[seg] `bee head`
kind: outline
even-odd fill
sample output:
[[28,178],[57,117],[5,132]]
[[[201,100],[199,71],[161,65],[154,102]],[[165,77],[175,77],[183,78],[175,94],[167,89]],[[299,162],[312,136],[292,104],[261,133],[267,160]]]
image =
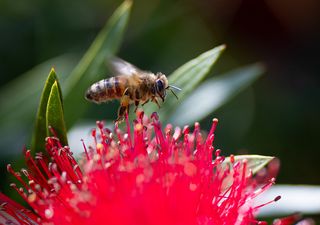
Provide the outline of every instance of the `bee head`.
[[166,90],[168,87],[168,81],[165,75],[161,73],[157,73],[157,79],[155,85],[156,92],[158,96],[162,99],[163,102],[166,95]]

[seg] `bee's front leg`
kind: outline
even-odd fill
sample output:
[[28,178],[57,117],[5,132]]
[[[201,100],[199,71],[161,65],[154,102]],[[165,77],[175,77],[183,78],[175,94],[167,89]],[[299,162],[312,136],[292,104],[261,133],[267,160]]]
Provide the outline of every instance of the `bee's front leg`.
[[147,99],[146,101],[142,103],[142,107],[143,106],[147,103],[148,103],[150,99]]
[[154,98],[153,96],[152,101],[153,103],[154,101],[155,105],[156,103],[159,108],[160,110],[160,106],[155,96]]

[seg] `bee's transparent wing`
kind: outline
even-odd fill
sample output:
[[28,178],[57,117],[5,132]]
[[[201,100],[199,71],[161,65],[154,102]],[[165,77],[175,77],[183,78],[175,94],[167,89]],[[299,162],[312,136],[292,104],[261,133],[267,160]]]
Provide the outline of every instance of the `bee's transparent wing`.
[[108,62],[108,66],[110,69],[116,76],[118,75],[135,76],[145,72],[143,71],[131,64],[127,62],[126,61],[116,57],[112,57]]

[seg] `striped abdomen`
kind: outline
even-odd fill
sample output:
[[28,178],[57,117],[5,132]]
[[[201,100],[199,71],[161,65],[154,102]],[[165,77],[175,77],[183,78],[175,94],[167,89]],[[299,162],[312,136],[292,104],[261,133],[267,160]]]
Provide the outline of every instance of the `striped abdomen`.
[[87,91],[85,96],[87,100],[92,101],[98,103],[104,102],[110,100],[116,99],[120,99],[122,96],[127,86],[127,80],[124,78],[119,76],[117,77],[112,77],[108,79],[104,79],[97,82],[90,86],[88,90]]

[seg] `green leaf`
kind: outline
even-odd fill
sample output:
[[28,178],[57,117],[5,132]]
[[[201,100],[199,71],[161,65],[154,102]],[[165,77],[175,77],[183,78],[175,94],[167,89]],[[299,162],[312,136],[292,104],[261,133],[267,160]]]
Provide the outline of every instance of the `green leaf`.
[[85,101],[84,96],[86,89],[94,82],[105,77],[104,71],[106,59],[116,53],[120,45],[128,20],[132,3],[131,1],[124,1],[122,5],[116,10],[105,26],[100,32],[86,53],[66,81],[65,98],[65,116],[69,126],[73,125],[76,121],[85,111],[85,110],[91,104]]
[[[196,87],[205,77],[209,72],[211,68],[219,57],[225,48],[225,45],[221,45],[202,54],[183,65],[173,72],[169,77],[169,84],[174,85],[182,89],[178,94],[179,100],[178,100],[173,96],[167,97],[167,98],[160,110],[159,113],[162,120],[167,120],[174,111],[177,105],[181,103],[185,97],[189,95]],[[150,104],[144,108],[147,112],[151,112],[156,110],[156,106]]]
[[[47,110],[49,98],[51,94],[52,90],[54,84],[56,84],[59,98],[59,102],[62,102],[61,94],[61,90],[57,80],[57,76],[53,68],[52,68],[49,74],[42,92],[35,123],[35,128],[32,139],[31,147],[32,151],[38,152],[39,151],[44,151],[45,147],[45,138],[49,135],[47,127]],[[62,103],[61,106],[62,108]]]
[[59,74],[59,80],[63,83],[67,74],[69,74],[76,63],[77,56],[68,54],[55,57],[36,66],[29,71],[21,75],[0,89],[0,129],[4,129],[5,126],[12,126],[12,124],[19,124],[19,128],[25,124],[29,127],[36,112],[43,87],[43,85],[46,81],[47,77],[47,72],[51,69],[53,65],[61,71]]
[[63,110],[61,98],[61,94],[58,83],[56,80],[52,86],[48,100],[46,111],[46,125],[47,129],[50,125],[54,130],[55,134],[63,145],[67,145],[68,144],[67,139],[66,128],[64,120]]
[[258,78],[263,74],[264,70],[264,66],[259,63],[254,64],[250,65],[231,71],[226,74],[215,77],[208,80],[191,93],[186,100],[181,103],[170,118],[170,122],[179,125],[189,124],[200,120],[204,118],[213,112],[226,103],[240,92],[246,88],[254,82]]
[[[234,156],[235,162],[245,160],[247,160],[248,169],[250,169],[251,170],[253,174],[255,174],[262,169],[276,157],[269,156],[255,155],[236,155],[238,156]],[[224,160],[223,164],[231,164],[230,157],[228,157]]]

